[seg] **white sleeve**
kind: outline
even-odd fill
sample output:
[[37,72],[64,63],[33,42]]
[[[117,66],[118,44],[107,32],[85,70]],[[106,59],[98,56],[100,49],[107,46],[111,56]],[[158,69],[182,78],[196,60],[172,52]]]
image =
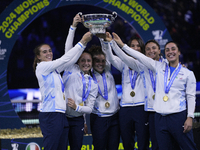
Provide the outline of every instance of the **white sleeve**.
[[87,106],[83,106],[77,105],[75,112],[76,111],[82,113],[90,114],[92,111],[92,109],[91,108]]
[[187,79],[186,88],[186,92],[187,108],[187,117],[191,117],[194,118],[194,114],[196,102],[196,80],[193,72],[191,71],[190,70],[190,74]]
[[155,72],[156,72],[156,61],[151,58],[148,57],[141,53],[137,51],[132,49],[132,48],[129,47],[125,44],[122,48],[124,51],[130,55],[135,58],[145,66],[151,70]]
[[135,59],[134,58],[129,56],[123,52],[114,40],[112,40],[112,42],[111,46],[114,51],[123,62],[129,67],[134,70],[138,72],[140,72],[140,70],[137,64]]
[[105,42],[105,40],[102,44],[102,46],[105,51],[108,61],[117,69],[122,72],[123,71],[124,63],[121,59],[114,55],[113,55],[110,44],[112,43],[108,42]]
[[[106,57],[106,64],[105,69],[110,71],[111,69],[111,63],[107,57],[107,55]],[[101,44],[102,50],[104,53],[106,55],[106,48],[105,50],[106,47],[102,44],[104,44],[103,41],[105,41],[101,38],[99,38]]]
[[[65,53],[66,53],[71,49],[73,48],[73,42],[74,36],[76,29],[76,27],[70,26],[67,38],[65,44]],[[57,69],[57,70],[59,73],[63,71],[63,68],[67,67],[65,66],[67,65],[63,66],[59,66]],[[74,62],[75,61],[77,57],[78,57],[78,59],[80,54],[75,53],[73,59],[72,57],[72,62]],[[75,60],[73,60],[74,58]]]
[[76,62],[84,50],[85,48],[84,44],[83,46],[80,42],[76,44],[71,50],[66,53],[61,57],[58,59],[52,61],[46,62],[41,62],[41,64],[45,64],[44,63],[46,64],[41,66],[43,67],[40,67],[41,71],[43,75],[47,75],[51,72],[55,70],[57,70],[59,73],[64,70],[65,67],[68,67],[75,63],[76,63]]
[[98,87],[96,83],[95,82],[92,86],[92,90],[91,90],[89,95],[86,101],[84,102],[84,106],[77,105],[77,107],[75,111],[82,113],[90,114],[92,112],[94,105],[98,92]]
[[70,50],[73,46],[73,42],[76,29],[76,27],[70,26],[70,27],[67,38],[65,44],[65,53]]

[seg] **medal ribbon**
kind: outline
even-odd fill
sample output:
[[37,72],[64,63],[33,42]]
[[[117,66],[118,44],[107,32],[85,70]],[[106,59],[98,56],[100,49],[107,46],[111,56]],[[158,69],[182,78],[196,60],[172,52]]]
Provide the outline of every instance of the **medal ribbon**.
[[181,68],[181,67],[180,63],[179,66],[174,72],[172,75],[172,76],[167,86],[168,71],[168,67],[169,68],[168,64],[166,64],[165,74],[164,77],[164,81],[165,93],[167,94],[169,91],[172,85],[174,80],[175,80],[175,78],[178,74]]
[[[108,100],[108,96],[107,85],[105,73],[104,71],[102,74],[104,89],[104,97],[103,95],[99,86],[99,84],[98,87],[98,91],[101,96],[105,99]],[[98,83],[94,73],[93,71],[93,79],[97,82],[98,85]]]
[[89,95],[91,88],[91,77],[89,77],[89,80],[87,92],[85,94],[86,88],[86,82],[83,74],[81,71],[82,78],[83,88],[82,101],[85,101]]
[[134,89],[137,77],[138,73],[137,71],[134,71],[133,79],[132,76],[132,71],[133,70],[129,69],[129,73],[130,81],[132,89]]
[[162,62],[162,56],[160,56],[159,61],[160,62]]
[[62,91],[64,94],[64,85],[62,80],[58,72],[57,73],[57,69],[56,72],[58,75],[61,82],[62,87]]
[[154,78],[152,70],[148,69],[149,70],[150,80],[151,78],[152,87],[155,94],[156,88],[156,78],[154,81]]

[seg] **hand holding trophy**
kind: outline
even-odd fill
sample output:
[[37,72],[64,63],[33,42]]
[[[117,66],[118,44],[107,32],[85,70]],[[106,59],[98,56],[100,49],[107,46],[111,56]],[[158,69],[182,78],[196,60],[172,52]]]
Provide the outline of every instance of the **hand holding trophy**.
[[88,14],[82,15],[82,12],[79,12],[79,14],[83,20],[82,22],[85,27],[88,28],[89,28],[90,32],[95,35],[96,34],[105,34],[106,32],[106,28],[110,26],[113,21],[114,23],[115,18],[117,17],[117,13],[115,12],[114,12],[111,14]]

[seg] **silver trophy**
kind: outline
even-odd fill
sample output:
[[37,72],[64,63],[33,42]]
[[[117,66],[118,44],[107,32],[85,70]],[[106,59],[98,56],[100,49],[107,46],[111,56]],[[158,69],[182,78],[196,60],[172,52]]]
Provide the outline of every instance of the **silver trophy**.
[[82,18],[83,16],[83,22],[82,22],[85,27],[88,28],[89,28],[90,32],[95,35],[96,34],[105,34],[106,30],[106,28],[110,26],[113,21],[114,23],[114,21],[117,16],[117,14],[118,13],[114,12],[111,14],[88,14],[82,15],[82,12],[79,12],[79,14]]

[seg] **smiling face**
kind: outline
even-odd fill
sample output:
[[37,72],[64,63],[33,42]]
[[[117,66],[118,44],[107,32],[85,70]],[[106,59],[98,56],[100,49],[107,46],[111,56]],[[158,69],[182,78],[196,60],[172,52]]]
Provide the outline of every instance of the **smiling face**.
[[166,43],[165,50],[165,54],[166,58],[168,61],[170,65],[176,65],[174,66],[178,65],[179,61],[179,58],[180,52],[176,44],[172,42],[171,42],[167,44]]
[[106,65],[106,60],[105,55],[101,54],[97,55],[94,55],[93,58],[94,62],[93,60],[93,66],[94,70],[98,72],[99,73],[103,73],[104,70]]
[[37,55],[37,58],[41,61],[52,61],[53,57],[53,55],[51,47],[48,45],[42,45],[40,48],[40,55]]
[[92,67],[92,59],[91,55],[87,53],[83,53],[80,57],[78,61],[79,68],[85,73],[83,74],[89,74],[89,72]]
[[158,61],[159,61],[160,56],[159,56],[161,52],[157,44],[153,42],[150,42],[146,44],[145,48],[145,52],[146,56]]
[[135,39],[133,39],[130,44],[130,48],[131,48],[137,51],[141,52],[141,48],[139,42]]

